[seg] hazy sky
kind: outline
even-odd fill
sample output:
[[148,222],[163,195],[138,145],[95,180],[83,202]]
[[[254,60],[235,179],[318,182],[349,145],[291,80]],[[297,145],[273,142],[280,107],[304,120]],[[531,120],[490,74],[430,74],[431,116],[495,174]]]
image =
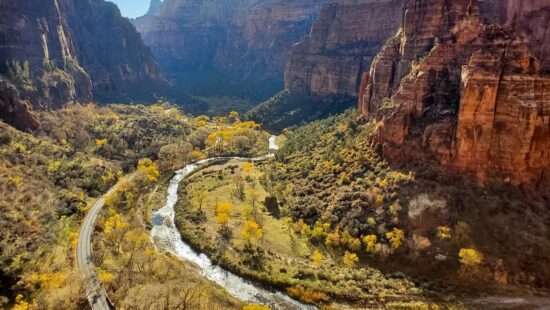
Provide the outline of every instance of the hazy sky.
[[133,18],[141,16],[145,14],[149,8],[150,0],[108,0],[115,3],[119,6],[119,7],[123,16]]

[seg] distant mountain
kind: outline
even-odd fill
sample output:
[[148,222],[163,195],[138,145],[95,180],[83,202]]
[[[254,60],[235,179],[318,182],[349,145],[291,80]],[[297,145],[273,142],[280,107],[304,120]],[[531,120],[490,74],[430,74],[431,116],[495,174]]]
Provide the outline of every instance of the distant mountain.
[[[292,45],[299,42],[307,35],[325,0],[304,0],[300,1],[282,0],[261,1],[257,0],[165,0],[156,14],[148,14],[133,21],[145,42],[151,48],[168,79],[183,93],[205,96],[227,96],[242,97],[257,101],[267,98],[282,89],[284,67],[287,55]],[[153,1],[152,8],[157,5],[159,1]]]

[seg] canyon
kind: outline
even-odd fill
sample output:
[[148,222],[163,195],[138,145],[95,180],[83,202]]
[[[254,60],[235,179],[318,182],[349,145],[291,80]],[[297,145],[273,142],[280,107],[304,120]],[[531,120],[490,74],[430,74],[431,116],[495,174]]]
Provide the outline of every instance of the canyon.
[[[250,98],[258,102],[266,99],[278,91],[282,85],[283,70],[287,54],[292,45],[300,41],[308,34],[312,24],[325,0],[307,0],[303,1],[275,0],[264,1],[250,0],[229,1],[225,0],[199,1],[165,0],[155,14],[149,13],[132,21],[141,34],[145,43],[150,46],[166,76],[175,85],[191,94],[223,96],[227,95]],[[197,91],[205,81],[209,84],[205,90]]]
[[0,68],[7,78],[2,78],[0,85],[3,94],[0,99],[0,111],[3,119],[16,125],[21,129],[37,127],[36,119],[32,117],[32,109],[58,108],[74,103],[86,104],[94,100],[100,102],[126,102],[137,100],[151,101],[154,97],[154,92],[158,92],[166,83],[150,51],[143,43],[133,26],[121,16],[116,5],[102,0],[90,1],[56,0],[40,1],[0,1],[0,57],[3,61]]
[[[395,162],[434,162],[458,172],[474,175],[480,184],[495,181],[518,185],[539,183],[549,178],[550,156],[548,149],[550,138],[550,78],[547,74],[547,50],[549,18],[549,1],[535,1],[523,6],[516,1],[502,1],[497,15],[482,1],[426,1],[406,1],[403,10],[403,28],[389,41],[376,58],[369,72],[363,75],[359,105],[361,121],[375,119],[379,125],[374,139],[381,144],[384,156]],[[492,25],[482,21],[499,21]]]

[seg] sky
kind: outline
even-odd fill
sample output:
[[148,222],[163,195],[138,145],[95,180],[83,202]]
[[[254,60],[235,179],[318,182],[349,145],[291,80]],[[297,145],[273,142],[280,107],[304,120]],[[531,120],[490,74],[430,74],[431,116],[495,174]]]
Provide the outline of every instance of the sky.
[[144,15],[147,11],[149,7],[150,0],[108,0],[118,5],[120,9],[123,16],[131,18],[135,18]]

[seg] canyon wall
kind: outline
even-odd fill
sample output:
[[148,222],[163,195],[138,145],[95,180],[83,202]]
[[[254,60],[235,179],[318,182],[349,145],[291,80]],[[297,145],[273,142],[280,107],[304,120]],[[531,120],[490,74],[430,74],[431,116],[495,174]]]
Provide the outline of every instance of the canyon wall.
[[295,92],[307,92],[313,95],[321,96],[342,95],[357,97],[362,73],[368,69],[373,59],[387,39],[395,33],[401,24],[401,18],[400,9],[404,0],[342,0],[326,4],[323,8],[308,37],[303,41],[292,48],[285,70],[285,89]]
[[[384,155],[394,162],[438,163],[442,167],[474,175],[480,183],[496,181],[517,184],[531,184],[550,179],[550,78],[546,73],[548,54],[546,44],[547,30],[550,25],[547,13],[549,1],[534,1],[525,6],[518,5],[518,1],[456,1],[430,0],[417,1],[407,0],[403,8],[404,27],[386,45],[374,61],[368,74],[363,76],[359,106],[361,120],[375,119],[378,123],[375,140],[381,144]],[[490,2],[496,12],[490,12]]]
[[[29,0],[24,1],[2,0],[0,4],[0,70],[5,77],[2,82],[13,100],[0,100],[0,111],[3,119],[9,120],[14,111],[29,111],[19,115],[31,115],[30,108],[58,108],[71,103],[86,103],[96,99],[101,101],[143,99],[149,99],[153,97],[149,90],[162,86],[165,82],[149,50],[140,39],[139,35],[128,21],[121,17],[119,10],[114,4],[101,0],[82,1],[72,0]],[[27,123],[30,127],[34,127],[35,120],[28,119]],[[25,120],[16,122],[20,128],[24,128]],[[17,107],[12,106],[17,102],[22,103]],[[17,90],[17,97],[13,91]],[[9,101],[10,105],[4,103]]]
[[[225,86],[216,84],[222,75],[227,78],[219,83],[231,83],[234,78],[241,88],[257,81],[276,81],[278,89],[282,83],[283,70],[286,56],[292,45],[303,39],[309,32],[312,24],[325,0],[270,0],[266,1],[252,0],[216,0],[212,1],[192,0],[165,0],[157,14],[148,14],[133,21],[137,29],[141,34],[146,44],[150,46],[164,72],[173,83],[185,87],[199,79],[207,81],[211,84],[210,93],[218,92]],[[243,83],[239,81],[246,81],[250,83]]]

